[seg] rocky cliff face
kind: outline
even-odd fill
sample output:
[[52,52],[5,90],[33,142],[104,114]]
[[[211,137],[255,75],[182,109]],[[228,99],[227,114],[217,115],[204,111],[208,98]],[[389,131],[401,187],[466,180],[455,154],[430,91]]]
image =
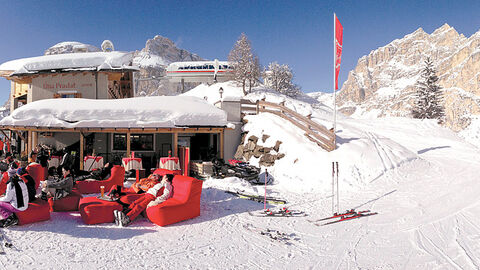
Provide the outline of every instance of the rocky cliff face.
[[356,68],[350,72],[347,79],[337,97],[339,108],[344,114],[361,116],[367,114],[379,116],[411,116],[411,110],[414,99],[413,95],[416,89],[416,83],[420,77],[420,72],[424,66],[424,60],[429,56],[436,67],[439,78],[439,83],[444,89],[445,98],[446,126],[456,131],[464,130],[469,124],[472,118],[480,115],[480,31],[468,38],[456,32],[455,29],[446,24],[436,30],[432,34],[428,34],[420,28],[414,32],[385,46],[373,51],[368,55],[359,59]]
[[[140,66],[140,71],[137,77],[137,94],[146,95],[172,95],[181,93],[182,89],[182,85],[178,83],[171,83],[164,79],[158,79],[165,76],[165,69],[170,63],[180,61],[198,61],[203,60],[202,58],[185,50],[177,48],[175,44],[169,39],[158,35],[151,39],[147,40],[145,48],[140,51],[135,52],[134,64]],[[186,83],[184,88],[190,89],[199,84]]]

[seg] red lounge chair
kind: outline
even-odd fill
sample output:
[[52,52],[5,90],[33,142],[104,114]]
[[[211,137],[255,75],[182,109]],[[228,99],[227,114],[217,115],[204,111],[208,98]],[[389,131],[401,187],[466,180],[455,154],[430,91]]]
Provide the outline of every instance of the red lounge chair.
[[16,213],[17,216],[19,220],[19,225],[23,225],[32,223],[37,222],[48,220],[50,219],[50,207],[47,201],[41,200],[42,199],[37,199],[34,201],[29,203],[28,208],[24,211]]
[[104,193],[108,193],[112,186],[115,185],[123,186],[125,171],[124,167],[118,165],[114,165],[112,169],[110,178],[105,180],[93,181],[81,181],[77,182],[76,186],[78,190],[81,194],[100,193],[100,186],[104,186]]
[[7,186],[7,182],[9,179],[8,174],[9,173],[5,172],[0,176],[2,177],[0,181],[0,195],[3,195],[6,191]]
[[181,170],[170,170],[158,168],[159,169],[156,169],[153,173],[153,174],[157,174],[161,176],[163,176],[167,174],[179,175],[183,174],[181,172]]
[[50,206],[50,211],[53,212],[63,212],[78,211],[79,207],[79,203],[81,199],[83,196],[75,189],[73,189],[71,193],[67,196],[63,198],[57,200],[53,200],[53,198],[49,198],[48,202]]
[[26,169],[29,175],[35,180],[36,188],[38,188],[40,181],[44,181],[45,180],[47,175],[45,175],[45,168],[43,168],[40,164],[36,163],[31,163],[33,164],[28,165]]
[[80,200],[79,206],[79,210],[81,217],[85,224],[90,224],[111,223],[114,221],[113,210],[122,210],[122,206],[119,203],[102,200],[95,197],[85,197]]
[[164,226],[196,217],[200,215],[200,201],[203,181],[191,177],[179,175],[176,175],[173,180],[173,197],[162,203],[156,206],[150,207],[145,210],[150,221],[160,226]]

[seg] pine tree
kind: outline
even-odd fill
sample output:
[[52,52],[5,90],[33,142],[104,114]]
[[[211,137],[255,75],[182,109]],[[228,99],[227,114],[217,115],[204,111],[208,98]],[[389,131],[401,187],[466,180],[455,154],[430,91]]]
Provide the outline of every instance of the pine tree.
[[281,93],[291,97],[296,97],[300,92],[300,87],[292,83],[293,73],[287,64],[281,65],[275,62],[269,64],[268,69],[263,72],[263,76],[264,80],[266,86],[271,88]]
[[[242,85],[244,95],[248,94],[253,86],[259,81],[260,75],[260,66],[258,58],[252,51],[251,44],[246,35],[242,33],[229,54],[228,59],[232,64],[234,71],[234,77],[235,81]],[[248,91],[245,89],[248,83]]]
[[417,87],[416,98],[412,112],[413,118],[428,119],[438,119],[439,123],[442,123],[444,118],[443,93],[442,88],[438,84],[438,78],[436,75],[436,71],[430,58],[425,59],[425,66],[421,74],[421,79],[417,83]]

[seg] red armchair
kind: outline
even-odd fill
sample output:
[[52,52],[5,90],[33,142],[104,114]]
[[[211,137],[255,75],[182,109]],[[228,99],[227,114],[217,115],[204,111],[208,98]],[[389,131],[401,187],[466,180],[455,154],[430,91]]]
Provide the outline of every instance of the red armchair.
[[7,186],[7,182],[9,179],[8,174],[9,173],[5,172],[1,175],[0,186],[0,195],[3,195],[5,193]]
[[191,177],[179,175],[176,175],[173,180],[173,197],[158,205],[146,209],[147,216],[150,221],[160,226],[164,226],[196,217],[200,215],[200,201],[203,181]]
[[36,188],[38,188],[40,181],[44,181],[47,177],[47,175],[45,175],[45,168],[40,165],[41,164],[35,163],[31,163],[33,164],[28,165],[26,169],[29,175],[35,180]]
[[76,183],[77,190],[82,194],[96,193],[100,193],[100,186],[104,186],[105,194],[109,191],[113,185],[118,185],[123,187],[124,178],[125,174],[125,170],[123,166],[116,165],[111,168],[111,177],[105,180],[91,181],[80,181]]

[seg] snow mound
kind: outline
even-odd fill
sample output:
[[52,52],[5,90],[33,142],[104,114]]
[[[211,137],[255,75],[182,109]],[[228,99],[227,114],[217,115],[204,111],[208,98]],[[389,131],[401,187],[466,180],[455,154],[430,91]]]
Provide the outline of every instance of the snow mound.
[[89,44],[86,44],[78,42],[71,41],[67,41],[65,42],[60,42],[49,48],[45,51],[45,55],[63,54],[67,53],[84,52],[98,52],[102,51],[99,48]]
[[156,68],[164,68],[170,63],[162,57],[161,56],[146,52],[140,52],[134,57],[133,61],[134,65],[136,65],[143,68],[147,67]]
[[225,112],[199,98],[193,97],[165,96],[156,97],[144,97],[124,99],[106,100],[76,99],[49,99],[32,102],[17,109],[9,116],[0,121],[0,126],[9,126],[13,125],[20,126],[57,127],[72,128],[102,127],[119,128],[152,127],[150,128],[193,126],[227,126],[227,116]]
[[30,73],[35,73],[44,70],[59,70],[63,69],[70,70],[100,70],[104,69],[137,68],[130,65],[134,54],[125,52],[113,51],[115,52],[98,52],[76,53],[60,54],[18,59],[6,62],[0,65],[0,70],[9,71],[15,71],[10,75]]
[[212,104],[220,100],[220,94],[219,89],[223,87],[223,92],[222,96],[225,100],[225,98],[243,98],[244,96],[242,88],[237,86],[235,82],[231,81],[227,81],[229,82],[217,83],[210,85],[205,84],[201,84],[189,91],[180,95],[183,96],[193,96],[201,98]]

